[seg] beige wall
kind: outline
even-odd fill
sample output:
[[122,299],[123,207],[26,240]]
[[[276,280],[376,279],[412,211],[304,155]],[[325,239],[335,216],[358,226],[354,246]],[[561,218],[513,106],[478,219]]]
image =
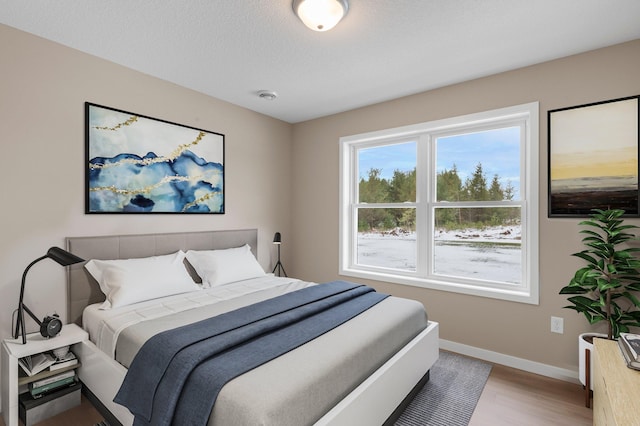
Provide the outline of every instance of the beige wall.
[[[3,70],[0,82],[0,125],[1,133],[0,180],[2,212],[0,246],[0,339],[10,336],[11,313],[17,302],[21,275],[26,265],[53,245],[63,245],[65,236],[259,228],[259,262],[266,268],[272,267],[274,251],[270,242],[274,231],[283,232],[283,262],[290,275],[321,282],[338,278],[338,139],[342,136],[400,126],[535,101],[540,101],[540,268],[540,306],[535,306],[371,281],[379,290],[423,301],[432,319],[441,323],[441,338],[563,368],[576,370],[576,334],[589,329],[585,320],[574,312],[562,309],[566,300],[556,294],[580,263],[568,255],[580,248],[576,219],[546,219],[547,165],[546,110],[640,93],[640,40],[621,45],[436,90],[308,122],[290,125],[10,28],[0,25],[0,55]],[[226,215],[84,215],[84,105],[87,101],[226,134]],[[26,302],[39,316],[56,311],[65,315],[63,268],[47,260],[29,272]],[[549,333],[550,315],[565,317],[565,334]]]
[[[540,193],[540,304],[536,306],[373,281],[365,281],[382,291],[419,300],[424,303],[431,318],[439,322],[441,338],[463,344],[550,365],[564,369],[577,370],[577,334],[590,329],[585,319],[573,311],[564,309],[567,300],[557,293],[582,263],[569,255],[581,249],[576,219],[547,219],[547,110],[640,94],[640,40],[628,43],[455,85],[295,125],[292,165],[293,187],[292,239],[295,249],[290,260],[291,274],[319,282],[338,279],[338,141],[339,137],[478,112],[535,101],[540,103],[539,179]],[[559,316],[565,319],[563,335],[550,333],[550,316]]]
[[[275,230],[290,235],[290,197],[291,125],[134,71],[13,29],[0,24],[0,143],[2,147],[0,158],[1,217],[0,252],[0,338],[9,337],[12,312],[17,306],[21,274],[30,261],[42,255],[52,246],[64,246],[64,237],[71,236],[257,228],[259,232],[259,261],[265,269],[273,267],[274,248],[271,243]],[[226,152],[226,215],[84,215],[84,105],[86,101],[225,134]],[[66,317],[64,268],[49,260],[40,263],[29,272],[25,302],[39,316],[56,311]],[[36,331],[35,323],[29,322],[29,330]],[[285,256],[289,247],[284,246],[282,251]]]

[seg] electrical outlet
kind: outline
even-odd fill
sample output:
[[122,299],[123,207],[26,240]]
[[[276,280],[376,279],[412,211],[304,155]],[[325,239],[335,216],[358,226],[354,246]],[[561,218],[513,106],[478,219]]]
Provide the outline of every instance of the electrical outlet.
[[563,334],[563,318],[559,317],[556,317],[552,316],[551,319],[551,332],[557,333],[559,334]]

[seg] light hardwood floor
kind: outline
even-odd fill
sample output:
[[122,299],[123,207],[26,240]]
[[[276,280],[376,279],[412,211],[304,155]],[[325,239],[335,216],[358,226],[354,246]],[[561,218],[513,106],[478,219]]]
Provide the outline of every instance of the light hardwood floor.
[[[579,426],[592,424],[592,410],[584,406],[584,391],[581,386],[529,373],[496,364],[492,370],[471,420],[470,426],[538,426],[542,425],[557,426]],[[81,405],[42,422],[37,426],[91,426],[102,419],[93,406],[83,397]],[[5,426],[1,419],[0,425]]]
[[592,425],[592,410],[585,407],[585,394],[582,386],[541,376],[511,368],[498,365],[494,365],[472,417],[469,426],[562,426],[573,426]]

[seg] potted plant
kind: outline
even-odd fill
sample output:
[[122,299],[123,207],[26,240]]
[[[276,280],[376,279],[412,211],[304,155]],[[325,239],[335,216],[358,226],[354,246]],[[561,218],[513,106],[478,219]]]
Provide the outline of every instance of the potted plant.
[[[636,238],[634,234],[626,231],[640,227],[624,223],[622,217],[625,212],[619,209],[605,210],[593,209],[589,220],[582,221],[578,224],[588,228],[578,231],[586,236],[581,240],[587,248],[573,255],[586,261],[586,265],[578,270],[568,285],[560,289],[560,294],[575,295],[567,299],[571,304],[564,307],[584,314],[591,325],[604,321],[607,323],[607,339],[618,339],[620,332],[629,332],[631,327],[640,327],[640,300],[634,292],[640,291],[640,260],[632,254],[640,249],[632,247],[620,248],[618,246]],[[584,384],[584,349],[593,343],[585,340],[591,334],[585,333],[580,336],[580,380]]]

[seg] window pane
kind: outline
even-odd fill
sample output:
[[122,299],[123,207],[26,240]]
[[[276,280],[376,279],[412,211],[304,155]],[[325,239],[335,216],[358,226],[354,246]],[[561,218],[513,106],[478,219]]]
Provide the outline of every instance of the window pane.
[[451,209],[435,208],[434,261],[434,274],[466,278],[470,278],[516,284],[520,284],[522,275],[521,238],[520,208],[508,207],[498,207],[494,208],[459,208]]
[[412,271],[416,271],[416,264],[417,252],[415,226],[416,214],[414,208],[358,208],[357,258],[357,264],[363,265]]
[[485,201],[520,200],[520,127],[509,127],[505,128],[472,133],[436,138],[437,201]]
[[410,142],[367,148],[358,150],[359,192],[359,203],[377,203],[414,202],[416,198],[416,142]]

